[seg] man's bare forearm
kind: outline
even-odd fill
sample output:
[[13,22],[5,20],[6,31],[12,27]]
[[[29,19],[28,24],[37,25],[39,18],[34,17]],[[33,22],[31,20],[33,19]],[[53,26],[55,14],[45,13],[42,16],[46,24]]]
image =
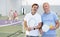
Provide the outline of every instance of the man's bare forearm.
[[56,29],[59,28],[59,21],[57,19],[56,23],[56,27],[55,25]]
[[24,21],[24,27],[26,31],[28,27],[27,24],[27,23],[28,22]]

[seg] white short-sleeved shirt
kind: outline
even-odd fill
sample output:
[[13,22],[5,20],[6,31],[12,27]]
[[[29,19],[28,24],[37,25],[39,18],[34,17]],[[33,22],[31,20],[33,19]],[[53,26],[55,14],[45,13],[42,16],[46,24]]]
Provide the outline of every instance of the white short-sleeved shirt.
[[[27,23],[28,28],[29,27],[33,27],[38,25],[38,23],[43,22],[41,20],[41,16],[37,13],[34,15],[33,15],[30,13],[28,13],[24,18],[25,21],[26,19]],[[38,29],[34,30],[28,31],[26,29],[26,35],[33,36],[38,36],[39,32],[39,30]]]

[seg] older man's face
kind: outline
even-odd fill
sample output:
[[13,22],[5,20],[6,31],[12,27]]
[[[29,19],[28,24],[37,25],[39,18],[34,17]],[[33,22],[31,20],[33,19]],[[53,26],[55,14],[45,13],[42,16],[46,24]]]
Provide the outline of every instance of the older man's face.
[[50,9],[50,7],[48,3],[44,3],[46,4],[43,4],[43,8],[46,13],[48,13]]

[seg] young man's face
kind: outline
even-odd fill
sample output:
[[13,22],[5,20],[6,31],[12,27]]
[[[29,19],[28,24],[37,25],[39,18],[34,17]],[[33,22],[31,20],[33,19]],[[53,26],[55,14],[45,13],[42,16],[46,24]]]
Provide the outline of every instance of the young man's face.
[[43,8],[46,13],[48,13],[50,9],[49,4],[47,3],[43,5]]
[[32,14],[35,14],[37,12],[38,6],[34,5],[32,8]]

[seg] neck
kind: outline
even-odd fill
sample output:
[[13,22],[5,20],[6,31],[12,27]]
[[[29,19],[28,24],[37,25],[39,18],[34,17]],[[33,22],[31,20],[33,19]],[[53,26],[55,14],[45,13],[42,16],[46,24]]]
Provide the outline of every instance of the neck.
[[44,12],[47,14],[48,14],[51,12],[49,11]]
[[31,12],[32,15],[35,15],[37,13],[35,12]]

